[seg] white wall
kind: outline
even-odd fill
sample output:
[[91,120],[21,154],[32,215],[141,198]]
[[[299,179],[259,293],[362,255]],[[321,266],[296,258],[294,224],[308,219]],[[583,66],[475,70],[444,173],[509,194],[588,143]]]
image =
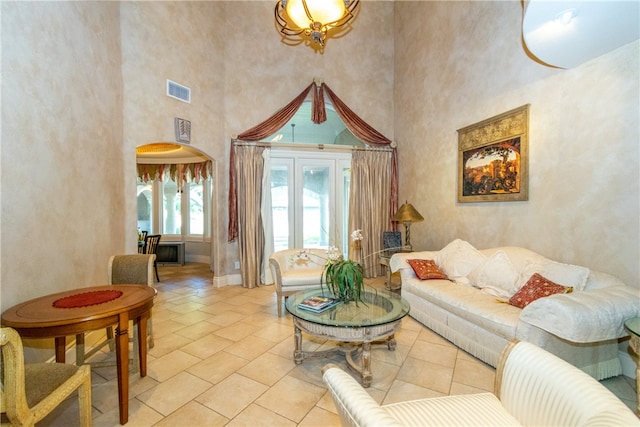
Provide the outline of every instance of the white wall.
[[[639,286],[640,186],[639,171],[639,45],[637,41],[570,70],[551,69],[531,60],[524,52],[520,31],[522,9],[519,2],[395,2],[395,133],[399,146],[400,200],[409,200],[426,219],[412,226],[412,243],[415,248],[439,249],[455,238],[462,238],[481,248],[505,245],[526,246],[556,260],[583,265],[618,276],[630,285]],[[520,202],[456,203],[458,149],[456,130],[525,104],[530,104],[529,155],[529,200]]]

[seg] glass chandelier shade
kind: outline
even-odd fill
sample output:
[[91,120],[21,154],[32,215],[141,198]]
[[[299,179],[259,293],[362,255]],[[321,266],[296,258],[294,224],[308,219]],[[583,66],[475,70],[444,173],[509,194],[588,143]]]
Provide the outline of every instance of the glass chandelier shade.
[[304,42],[318,50],[322,51],[328,37],[353,19],[360,0],[278,0],[275,9],[275,19],[282,35],[291,44],[299,44]]

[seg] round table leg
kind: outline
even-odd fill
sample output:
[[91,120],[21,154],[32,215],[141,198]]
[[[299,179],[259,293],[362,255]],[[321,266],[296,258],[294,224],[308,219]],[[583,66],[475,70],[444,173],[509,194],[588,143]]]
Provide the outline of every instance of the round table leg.
[[304,354],[302,350],[302,337],[301,330],[298,326],[294,326],[294,338],[295,342],[294,357],[295,364],[301,364],[304,359]]

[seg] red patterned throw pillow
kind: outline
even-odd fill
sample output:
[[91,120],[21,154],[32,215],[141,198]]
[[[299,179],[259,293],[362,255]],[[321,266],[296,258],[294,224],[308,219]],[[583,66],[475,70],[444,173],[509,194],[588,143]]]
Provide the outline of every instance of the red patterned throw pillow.
[[414,271],[417,277],[422,280],[439,279],[443,279],[448,280],[447,276],[440,270],[433,260],[419,259],[409,259],[407,261]]
[[525,307],[532,302],[540,298],[560,293],[569,293],[573,292],[573,287],[563,286],[549,280],[537,273],[534,273],[524,286],[509,299],[509,304],[521,308]]

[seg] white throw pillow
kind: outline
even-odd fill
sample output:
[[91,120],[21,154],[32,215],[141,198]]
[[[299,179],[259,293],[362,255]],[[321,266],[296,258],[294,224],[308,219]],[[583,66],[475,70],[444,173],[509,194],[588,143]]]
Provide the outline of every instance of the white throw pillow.
[[484,262],[487,257],[474,248],[472,245],[465,241],[456,239],[439,251],[435,259],[436,263],[441,270],[446,274],[449,279],[456,280],[466,277],[472,270]]
[[560,263],[550,260],[534,260],[527,263],[520,276],[519,283],[519,287],[522,287],[531,277],[534,273],[538,273],[548,279],[560,285],[573,287],[575,291],[584,291],[589,273],[589,269],[585,267],[569,264]]
[[504,251],[498,250],[470,273],[468,277],[473,285],[481,289],[486,293],[502,298],[509,298],[515,294],[518,290],[519,278],[520,276],[516,268]]

